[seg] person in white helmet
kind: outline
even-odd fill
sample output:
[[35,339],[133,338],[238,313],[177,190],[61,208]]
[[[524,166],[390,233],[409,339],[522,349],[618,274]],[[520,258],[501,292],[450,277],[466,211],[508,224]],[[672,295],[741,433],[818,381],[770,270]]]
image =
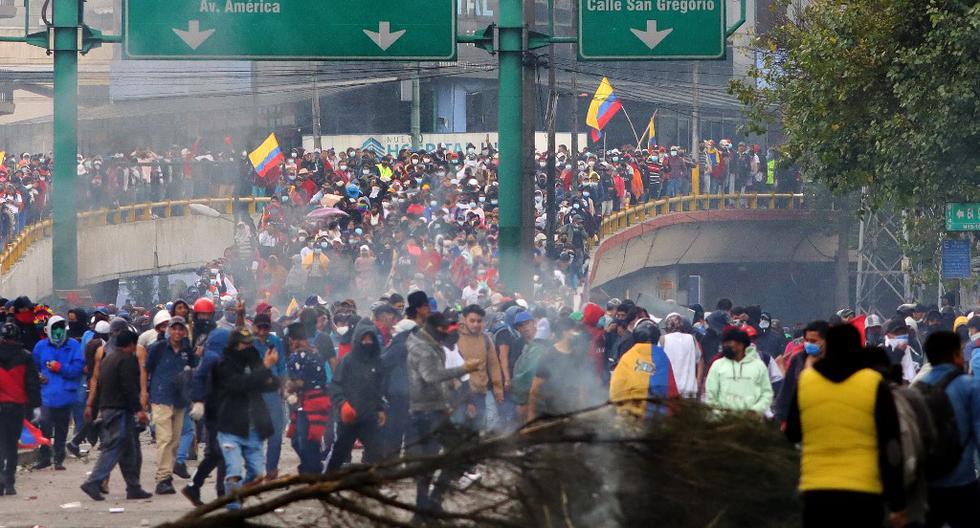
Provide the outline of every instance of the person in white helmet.
[[138,345],[143,347],[148,350],[149,347],[164,337],[170,321],[171,316],[168,310],[160,309],[154,316],[152,322],[154,327],[147,330],[140,335],[138,341]]

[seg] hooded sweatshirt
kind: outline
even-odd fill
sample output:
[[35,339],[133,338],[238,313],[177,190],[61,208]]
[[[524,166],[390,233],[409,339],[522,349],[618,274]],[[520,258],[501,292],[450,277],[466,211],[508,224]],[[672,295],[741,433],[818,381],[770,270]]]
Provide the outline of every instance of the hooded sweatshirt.
[[[67,328],[66,326],[65,341],[58,346],[48,338],[43,339],[34,346],[33,354],[35,365],[39,374],[47,378],[47,382],[41,385],[42,404],[46,407],[57,408],[66,407],[74,404],[77,400],[77,392],[82,378],[84,366],[84,355],[78,341],[67,337]],[[65,324],[65,319],[59,316],[53,316],[48,321],[46,331],[49,336],[55,324],[60,323]],[[57,366],[53,364],[49,366],[49,362],[56,362]]]
[[746,349],[744,358],[740,361],[722,357],[715,361],[708,372],[705,388],[705,401],[708,405],[721,409],[739,411],[752,411],[761,415],[766,413],[773,401],[773,393],[766,365],[760,359],[753,345]]
[[480,365],[478,369],[470,374],[469,383],[470,392],[474,394],[485,394],[491,381],[494,394],[498,399],[503,398],[503,389],[502,372],[493,342],[487,334],[482,332],[476,334],[468,332],[464,324],[459,326],[458,350],[464,360],[476,359],[480,361]]
[[[385,409],[384,371],[381,360],[381,345],[373,324],[359,325],[355,327],[351,351],[340,362],[333,376],[329,390],[334,409],[340,409],[346,401],[355,409],[357,421],[377,419],[377,413]],[[367,347],[360,342],[366,334],[373,334],[375,342],[373,346]]]
[[408,337],[418,330],[418,326],[412,319],[405,319],[398,322],[393,329],[393,338],[382,354],[382,362],[385,374],[386,395],[389,403],[394,404],[401,402],[406,409],[409,397],[409,386],[407,366],[407,357],[408,353],[407,344]]

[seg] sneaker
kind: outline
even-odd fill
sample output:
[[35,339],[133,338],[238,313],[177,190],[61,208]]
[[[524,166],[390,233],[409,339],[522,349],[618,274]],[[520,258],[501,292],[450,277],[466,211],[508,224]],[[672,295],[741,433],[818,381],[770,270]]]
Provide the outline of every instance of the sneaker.
[[106,479],[99,485],[99,489],[102,494],[104,494],[108,495],[109,493],[109,486],[108,479]]
[[188,471],[185,463],[175,463],[173,469],[173,473],[178,476],[184,479],[188,479],[192,478]]
[[68,442],[65,446],[66,450],[76,458],[82,458],[83,454],[79,446],[72,442]]
[[54,469],[57,471],[62,471],[66,470],[66,467],[62,464],[64,463],[55,463],[54,465]]
[[33,466],[32,466],[31,470],[34,471],[45,469],[51,466],[52,465],[50,460],[46,461],[42,461],[38,462]]
[[100,487],[97,483],[89,482],[82,485],[80,489],[85,493],[92,499],[96,501],[104,501],[105,499],[101,492]]
[[157,483],[155,490],[155,495],[164,495],[175,494],[176,492],[172,484],[172,481],[168,479],[169,480],[164,480]]
[[3,487],[2,494],[8,496],[13,496],[17,495],[16,489],[15,488],[13,484],[9,484]]
[[202,506],[204,504],[201,499],[200,489],[192,485],[187,485],[181,490],[181,494],[186,498],[196,507]]
[[140,488],[131,491],[127,491],[126,498],[129,500],[135,500],[148,499],[154,495]]

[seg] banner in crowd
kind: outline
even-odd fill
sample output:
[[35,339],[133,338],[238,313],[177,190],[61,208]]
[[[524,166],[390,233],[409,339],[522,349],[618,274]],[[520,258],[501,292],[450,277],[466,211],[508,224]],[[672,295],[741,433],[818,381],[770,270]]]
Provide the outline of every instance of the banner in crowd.
[[[373,135],[332,135],[320,136],[323,148],[333,148],[339,151],[349,148],[370,149],[381,155],[391,154],[396,156],[401,149],[411,149],[411,134],[375,134]],[[427,151],[434,151],[441,145],[445,145],[448,149],[456,151],[465,151],[467,144],[473,144],[479,151],[487,141],[493,148],[497,149],[498,133],[455,133],[423,134],[421,148]],[[539,151],[547,151],[547,134],[543,132],[535,132],[535,148]],[[556,144],[570,147],[571,133],[556,133]],[[313,150],[313,135],[305,135],[303,139],[303,149]],[[579,133],[579,148],[587,146],[585,133]]]

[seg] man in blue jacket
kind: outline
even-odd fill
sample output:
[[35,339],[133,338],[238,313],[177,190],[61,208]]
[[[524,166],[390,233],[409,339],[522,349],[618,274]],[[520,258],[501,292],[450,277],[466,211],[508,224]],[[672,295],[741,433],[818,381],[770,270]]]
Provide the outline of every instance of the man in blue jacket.
[[[40,376],[42,401],[40,428],[43,435],[48,438],[53,438],[54,464],[56,470],[64,470],[65,448],[72,408],[76,400],[84,368],[84,358],[79,342],[67,336],[67,322],[61,316],[53,316],[48,321],[46,329],[47,338],[38,341],[33,350],[34,363]],[[52,466],[52,448],[42,444],[38,454],[38,460],[33,469],[37,470]]]
[[178,444],[184,423],[184,413],[189,403],[186,398],[191,370],[196,366],[197,359],[189,345],[186,321],[179,315],[169,320],[166,339],[161,339],[151,345],[148,351],[146,369],[149,380],[149,398],[152,414],[152,420],[156,428],[156,439],[158,462],[155,493],[159,495],[175,493],[172,483],[172,477]]
[[977,477],[974,467],[974,458],[978,449],[977,439],[980,434],[980,383],[964,372],[965,361],[961,343],[957,334],[945,331],[931,333],[924,346],[924,351],[932,368],[918,383],[929,385],[946,383],[945,392],[953,408],[961,445],[963,449],[959,464],[948,475],[928,480],[928,497],[929,509],[925,524],[928,528],[947,526],[954,528],[974,526],[980,517],[977,498],[980,494]]

